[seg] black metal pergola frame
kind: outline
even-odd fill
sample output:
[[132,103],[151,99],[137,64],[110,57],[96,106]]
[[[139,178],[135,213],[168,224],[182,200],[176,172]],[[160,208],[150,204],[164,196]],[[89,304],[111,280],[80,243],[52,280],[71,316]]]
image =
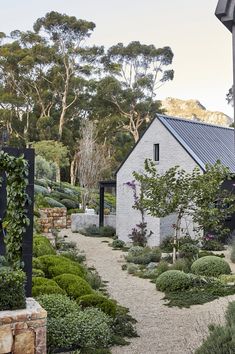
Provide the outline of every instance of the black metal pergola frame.
[[114,180],[108,180],[106,181],[100,181],[99,184],[99,227],[105,226],[104,225],[104,196],[105,188],[108,187],[115,187],[116,190],[116,181]]

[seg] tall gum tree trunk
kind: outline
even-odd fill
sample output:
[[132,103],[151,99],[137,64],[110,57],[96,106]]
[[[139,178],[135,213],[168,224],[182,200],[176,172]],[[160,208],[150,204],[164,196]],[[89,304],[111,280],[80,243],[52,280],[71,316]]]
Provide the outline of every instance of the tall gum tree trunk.
[[77,172],[78,168],[76,156],[75,155],[72,161],[71,160],[70,171],[70,181],[71,185],[75,186],[77,177]]
[[59,165],[56,163],[55,162],[56,168],[56,182],[59,182],[59,184],[61,180],[60,169]]

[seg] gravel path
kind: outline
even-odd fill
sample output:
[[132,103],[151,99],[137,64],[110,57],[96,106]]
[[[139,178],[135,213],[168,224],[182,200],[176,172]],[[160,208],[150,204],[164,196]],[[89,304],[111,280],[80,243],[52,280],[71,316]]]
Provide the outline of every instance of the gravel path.
[[199,345],[207,333],[207,327],[209,323],[223,321],[224,313],[227,307],[228,302],[235,299],[235,295],[230,297],[222,298],[206,304],[193,306],[189,309],[168,308],[162,299],[164,294],[160,292],[156,291],[155,285],[146,279],[141,279],[128,274],[120,268],[123,263],[124,252],[118,251],[113,251],[107,244],[103,242],[111,239],[86,237],[76,233],[74,234],[65,229],[62,233],[68,235],[68,240],[77,242],[78,248],[85,251],[87,259],[87,265],[95,267],[103,279],[108,282],[107,286],[109,294],[122,305],[129,308],[132,316],[138,321],[137,326],[137,330],[140,337],[131,339],[131,345],[124,347],[116,347],[112,349],[112,354],[192,354]]

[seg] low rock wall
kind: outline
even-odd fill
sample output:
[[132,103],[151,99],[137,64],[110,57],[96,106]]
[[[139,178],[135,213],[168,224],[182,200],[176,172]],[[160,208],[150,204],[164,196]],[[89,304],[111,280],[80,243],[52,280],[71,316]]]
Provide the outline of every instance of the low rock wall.
[[[71,217],[71,228],[72,232],[77,232],[82,229],[83,229],[88,226],[92,225],[99,226],[99,215],[92,215],[84,213],[81,213],[77,214],[72,214]],[[105,215],[104,218],[104,225],[108,225],[113,227],[116,228],[116,215]]]
[[46,326],[47,312],[32,298],[27,298],[27,309],[10,311],[0,311],[0,354],[47,354],[46,343]]
[[40,214],[40,218],[39,218],[38,222],[41,227],[43,233],[50,233],[52,229],[61,229],[70,228],[71,225],[70,216],[67,215],[67,209],[65,208],[44,208],[39,210]]

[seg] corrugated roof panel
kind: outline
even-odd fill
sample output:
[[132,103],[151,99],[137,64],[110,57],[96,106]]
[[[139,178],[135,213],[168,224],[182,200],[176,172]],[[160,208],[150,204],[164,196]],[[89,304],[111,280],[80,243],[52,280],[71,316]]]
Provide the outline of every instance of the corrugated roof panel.
[[178,118],[158,114],[157,117],[197,162],[204,170],[206,164],[214,164],[218,159],[226,166],[230,168],[231,172],[235,172],[235,162],[234,139],[234,130],[231,128],[222,127]]

